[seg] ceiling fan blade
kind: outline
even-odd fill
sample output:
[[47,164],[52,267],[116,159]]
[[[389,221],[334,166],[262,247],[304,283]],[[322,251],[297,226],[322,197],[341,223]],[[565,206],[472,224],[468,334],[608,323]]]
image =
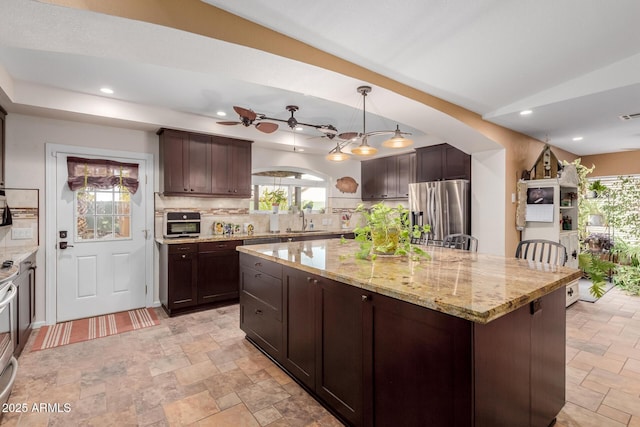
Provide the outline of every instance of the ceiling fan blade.
[[357,132],[346,132],[338,135],[339,138],[345,140],[350,140],[356,138],[357,138],[361,135]]
[[225,125],[234,125],[241,124],[241,122],[235,121],[220,121],[216,123],[218,124]]
[[275,132],[278,128],[278,125],[274,123],[266,122],[262,122],[255,124],[255,126],[259,131],[266,133],[271,133]]
[[245,118],[251,122],[254,121],[257,117],[257,115],[254,111],[240,107],[236,106],[233,106],[234,111],[239,114],[240,117]]

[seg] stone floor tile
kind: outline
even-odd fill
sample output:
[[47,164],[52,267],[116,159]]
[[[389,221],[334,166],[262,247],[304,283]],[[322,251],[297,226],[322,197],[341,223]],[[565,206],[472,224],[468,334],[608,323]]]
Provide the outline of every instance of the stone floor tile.
[[236,393],[230,393],[226,395],[218,398],[217,397],[216,401],[221,411],[225,410],[231,407],[242,403],[241,399],[240,399]]
[[640,416],[640,396],[636,393],[631,394],[618,390],[612,389],[605,397],[603,403],[618,410],[634,416]]
[[556,426],[561,427],[623,427],[626,425],[619,422],[569,402],[564,407],[558,416]]
[[196,383],[219,373],[215,365],[208,359],[200,363],[189,365],[175,370],[174,373],[179,383],[185,385]]
[[208,391],[203,392],[169,403],[163,405],[166,418],[170,425],[180,426],[194,423],[220,411],[215,401]]
[[223,427],[260,427],[260,425],[248,409],[243,404],[239,404],[230,408],[208,417],[202,420],[198,421],[197,426],[202,427],[208,426]]
[[627,413],[618,410],[604,404],[598,408],[597,413],[612,419],[621,423],[626,424],[630,421],[631,415]]
[[271,406],[266,408],[265,408],[255,412],[253,414],[256,419],[261,426],[266,426],[272,423],[277,420],[282,419],[282,415],[278,410]]
[[603,394],[581,386],[569,383],[566,388],[566,401],[574,403],[592,411],[596,411],[602,402],[605,395]]

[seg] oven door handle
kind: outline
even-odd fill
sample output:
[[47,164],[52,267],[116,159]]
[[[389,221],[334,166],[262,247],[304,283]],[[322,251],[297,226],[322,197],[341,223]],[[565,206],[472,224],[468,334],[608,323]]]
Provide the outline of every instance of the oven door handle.
[[11,303],[11,302],[15,297],[17,293],[17,289],[14,283],[10,281],[9,285],[9,289],[6,294],[5,298],[1,301],[0,302],[0,312],[8,305]]
[[18,362],[16,358],[12,356],[7,366],[11,364],[13,368],[12,370],[10,379],[7,382],[7,384],[4,390],[0,391],[0,403],[6,403],[11,393],[13,386],[15,382],[18,369]]

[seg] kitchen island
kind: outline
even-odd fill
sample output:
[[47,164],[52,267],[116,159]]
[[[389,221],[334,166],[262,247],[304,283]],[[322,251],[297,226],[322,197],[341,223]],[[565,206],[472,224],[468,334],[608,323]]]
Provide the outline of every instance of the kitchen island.
[[581,271],[509,258],[436,247],[426,247],[430,258],[413,261],[407,258],[379,257],[373,261],[354,259],[359,243],[334,239],[246,246],[240,247],[240,287],[241,327],[249,340],[277,363],[343,421],[350,425],[457,426],[546,426],[552,424],[565,399],[565,286],[580,278]]

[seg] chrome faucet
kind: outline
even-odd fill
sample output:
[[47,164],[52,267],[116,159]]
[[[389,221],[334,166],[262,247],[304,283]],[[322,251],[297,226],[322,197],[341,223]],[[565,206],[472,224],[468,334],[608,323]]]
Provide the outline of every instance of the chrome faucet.
[[302,228],[301,226],[302,231],[306,231],[305,230],[307,226],[307,221],[304,216],[304,209],[300,210],[300,215],[298,216],[302,217]]

